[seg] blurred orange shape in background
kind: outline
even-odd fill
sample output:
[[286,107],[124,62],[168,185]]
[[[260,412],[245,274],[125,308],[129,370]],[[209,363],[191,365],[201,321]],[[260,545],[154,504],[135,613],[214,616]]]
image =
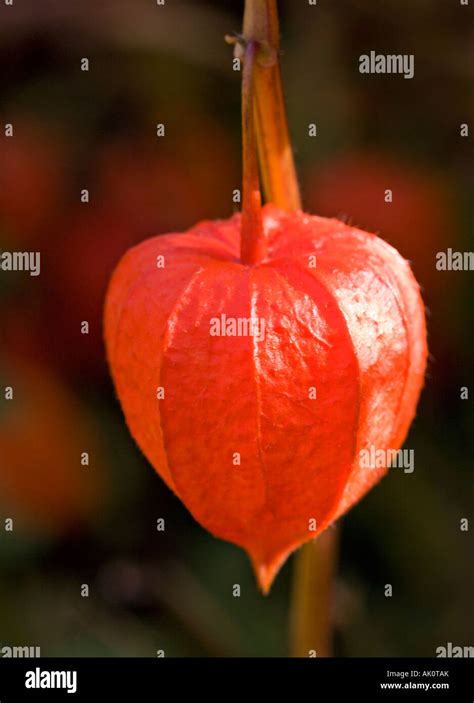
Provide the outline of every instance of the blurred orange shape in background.
[[[10,517],[39,532],[58,533],[87,524],[97,513],[103,497],[103,460],[98,447],[98,441],[84,412],[74,397],[46,367],[18,358],[0,361],[1,384],[0,407],[0,507],[5,517]],[[14,398],[6,399],[4,390],[12,386]],[[81,465],[81,457],[87,451],[90,465]]]
[[[325,216],[342,217],[353,225],[376,233],[391,244],[407,259],[411,262],[417,279],[430,296],[435,296],[440,287],[435,264],[435,254],[442,249],[455,244],[459,237],[455,224],[453,194],[448,183],[441,174],[430,171],[425,167],[404,161],[381,151],[367,150],[341,152],[325,164],[320,164],[309,172],[306,180],[305,199],[308,209]],[[385,192],[389,188],[392,192],[392,202],[385,202]]]

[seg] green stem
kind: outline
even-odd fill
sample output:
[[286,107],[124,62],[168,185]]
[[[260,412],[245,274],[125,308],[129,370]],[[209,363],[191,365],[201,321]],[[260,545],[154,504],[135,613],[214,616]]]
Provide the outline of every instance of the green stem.
[[266,199],[281,208],[288,211],[301,209],[301,201],[286,117],[279,57],[280,50],[278,13],[276,0],[246,0],[243,28],[243,37],[246,42],[254,41],[258,43],[260,48],[259,57],[256,63],[254,79],[255,99],[255,122],[261,172]]
[[242,87],[242,137],[243,159],[243,187],[242,210],[241,243],[241,263],[251,265],[265,257],[265,243],[261,207],[261,199],[254,118],[254,84],[255,60],[258,47],[256,42],[249,42],[245,48]]
[[333,582],[337,564],[338,530],[333,525],[314,540],[304,545],[295,556],[294,576],[291,611],[291,635],[290,639],[291,655],[297,657],[306,657],[310,656],[325,657],[331,656],[332,648],[332,610]]

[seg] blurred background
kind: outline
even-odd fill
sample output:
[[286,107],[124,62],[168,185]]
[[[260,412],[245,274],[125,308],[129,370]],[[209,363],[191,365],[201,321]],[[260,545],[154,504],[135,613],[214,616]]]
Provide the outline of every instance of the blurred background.
[[[240,187],[240,74],[232,70],[232,51],[223,41],[224,34],[240,30],[243,2],[127,0],[72,2],[43,0],[0,7],[0,251],[41,251],[41,276],[0,271],[0,645],[40,645],[42,656],[154,656],[161,649],[169,656],[286,656],[292,558],[286,563],[267,599],[258,593],[247,557],[238,548],[217,540],[200,528],[146,462],[128,434],[107,371],[101,334],[101,315],[106,284],[116,262],[129,246],[159,232],[181,231],[203,218],[227,217],[234,211],[233,190]],[[430,359],[426,385],[406,447],[415,449],[415,473],[394,471],[342,520],[341,553],[334,600],[335,654],[342,656],[434,656],[438,646],[474,644],[473,593],[473,317],[472,272],[436,271],[436,252],[446,250],[473,251],[473,139],[460,136],[460,124],[472,122],[472,7],[438,0],[360,0],[318,1],[317,6],[281,0],[283,69],[290,125],[306,211],[337,217],[381,235],[409,259],[423,290],[429,325]],[[360,75],[358,56],[370,52],[415,54],[415,77]],[[166,124],[166,138],[156,138],[156,123]],[[383,202],[386,188],[394,190],[393,204]],[[90,334],[79,333],[82,320],[90,321]],[[4,136],[4,124],[13,123],[14,137]],[[232,585],[241,584],[241,598],[233,598]],[[14,531],[3,531],[8,518],[14,519]],[[14,388],[14,400],[4,398],[7,386]],[[387,583],[393,586],[393,598],[383,596]],[[469,532],[459,529],[464,518],[470,519]],[[317,137],[308,136],[310,123],[317,125]],[[89,190],[89,203],[81,202],[81,190]],[[158,519],[165,519],[166,531],[157,531]],[[461,399],[461,388],[468,387],[471,398]],[[83,58],[89,59],[89,71],[80,71]],[[80,595],[84,584],[89,585],[89,598]]]

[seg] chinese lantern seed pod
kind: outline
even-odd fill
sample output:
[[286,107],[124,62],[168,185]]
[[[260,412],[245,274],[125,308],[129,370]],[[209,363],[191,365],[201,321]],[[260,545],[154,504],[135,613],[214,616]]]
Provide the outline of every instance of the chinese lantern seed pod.
[[280,566],[295,548],[316,536],[360,499],[387,471],[386,465],[369,469],[359,461],[363,449],[397,450],[402,444],[413,419],[424,376],[427,350],[423,302],[408,263],[384,240],[335,220],[311,216],[299,211],[287,213],[270,204],[263,208],[264,257],[245,265],[240,260],[241,214],[227,220],[202,222],[183,234],[169,234],[149,239],[127,252],[113,275],[106,300],[105,333],[108,358],[114,382],[130,432],[150,463],[200,523],[214,535],[243,547],[248,552],[263,590],[267,591]]

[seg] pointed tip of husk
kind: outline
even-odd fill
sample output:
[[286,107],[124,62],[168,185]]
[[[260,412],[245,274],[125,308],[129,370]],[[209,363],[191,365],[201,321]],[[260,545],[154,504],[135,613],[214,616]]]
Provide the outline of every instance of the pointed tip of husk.
[[287,552],[281,553],[269,560],[263,560],[250,554],[250,557],[258,585],[263,595],[268,595],[272,585],[279,571],[292,549]]
[[276,569],[272,570],[271,568],[266,565],[258,565],[254,564],[254,569],[258,585],[263,595],[268,595],[272,584],[276,575],[277,571]]

